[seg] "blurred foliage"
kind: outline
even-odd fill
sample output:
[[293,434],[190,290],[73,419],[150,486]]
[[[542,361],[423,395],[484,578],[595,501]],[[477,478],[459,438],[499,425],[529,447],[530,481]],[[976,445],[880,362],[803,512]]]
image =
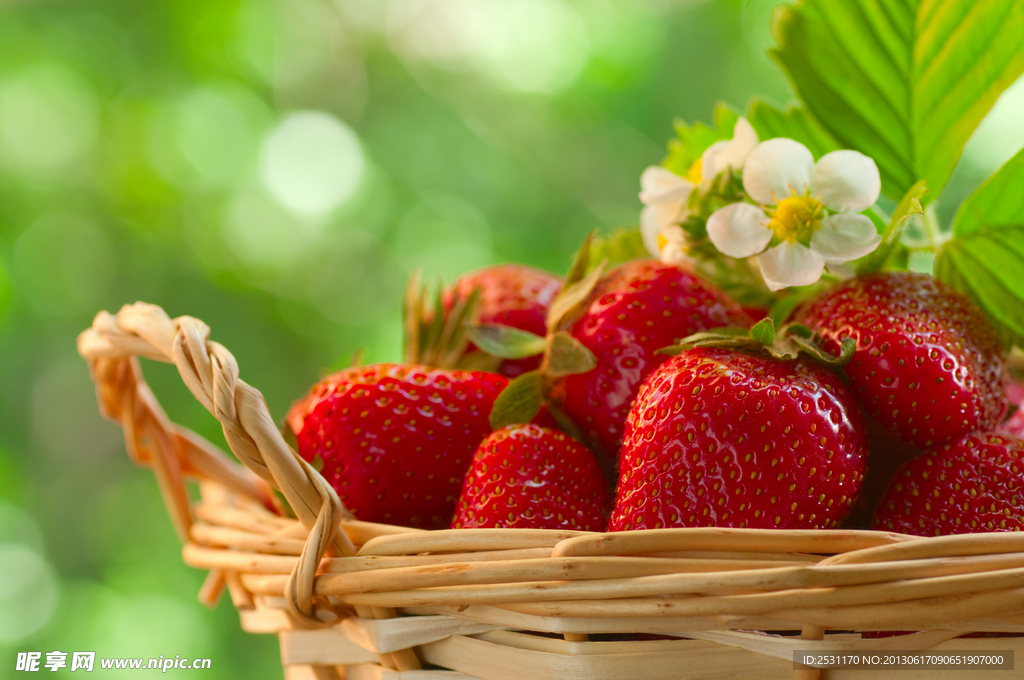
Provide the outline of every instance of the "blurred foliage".
[[[280,678],[281,671],[275,638],[243,634],[227,597],[211,612],[194,601],[204,574],[186,568],[151,474],[127,462],[118,426],[100,420],[86,366],[75,352],[75,338],[98,311],[142,299],[205,320],[238,359],[244,379],[262,390],[273,413],[280,414],[320,375],[363,348],[368,362],[400,358],[400,300],[405,279],[415,267],[446,277],[499,261],[518,261],[562,273],[587,232],[636,225],[639,173],[663,159],[675,118],[709,121],[716,100],[743,106],[754,93],[784,104],[791,95],[766,56],[772,0],[661,1],[607,0],[191,0],[40,2],[7,3],[0,11],[0,385],[0,575],[0,677],[12,669],[16,651],[95,650],[99,656],[179,655],[212,657],[208,678]],[[1006,107],[998,108],[943,194],[958,202],[1000,160],[1008,130]],[[172,366],[145,364],[146,376],[172,418],[217,442],[224,441],[215,422],[185,390]],[[1021,87],[1006,95],[1020,107]]]

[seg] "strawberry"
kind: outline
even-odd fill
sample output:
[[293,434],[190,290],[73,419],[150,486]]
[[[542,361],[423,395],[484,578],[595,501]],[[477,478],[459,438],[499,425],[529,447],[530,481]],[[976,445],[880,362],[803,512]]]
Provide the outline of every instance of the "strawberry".
[[535,425],[510,425],[492,433],[478,448],[466,475],[451,528],[532,528],[601,531],[606,528],[609,499],[604,477],[592,453],[583,446],[559,431]]
[[997,432],[975,432],[956,441],[945,443],[907,464],[895,477],[880,504],[872,523],[874,528],[916,535],[939,535],[993,531],[1024,531],[1024,438]]
[[426,528],[446,528],[451,518],[462,481],[476,447],[491,431],[487,417],[499,392],[508,384],[503,376],[481,372],[446,370],[407,364],[382,364],[344,369],[320,381],[309,394],[293,406],[286,420],[297,436],[299,454],[308,461],[322,460],[321,474],[334,487],[344,505],[362,520]]
[[834,373],[805,359],[787,361],[720,348],[695,347],[678,354],[656,370],[642,386],[627,419],[616,502],[609,526],[610,531],[672,527],[718,526],[762,528],[825,528],[834,526],[847,514],[861,486],[867,447],[864,425],[852,395]]
[[956,439],[972,431],[995,428],[1004,412],[1004,353],[995,333],[981,312],[968,299],[929,275],[906,272],[888,272],[857,277],[840,283],[797,310],[793,318],[822,334],[824,347],[833,352],[843,336],[857,340],[857,351],[845,370],[859,402],[866,413],[908,443],[925,448]]
[[676,266],[648,259],[629,261],[612,270],[601,279],[590,296],[587,308],[574,322],[570,330],[571,336],[592,352],[596,360],[596,369],[567,377],[554,389],[563,411],[580,426],[587,437],[608,457],[617,457],[627,415],[641,383],[669,357],[654,353],[681,338],[703,330],[727,325],[749,327],[752,322],[738,305],[699,276]]
[[[475,288],[480,288],[478,323],[507,326],[543,336],[546,331],[545,318],[552,301],[562,287],[562,279],[556,275],[518,264],[502,264],[481,269],[464,275],[444,291],[442,299],[445,310],[450,312],[455,297],[468,298]],[[510,378],[538,368],[541,360],[538,356],[519,359],[505,359],[497,370]],[[477,349],[471,343],[467,351]]]

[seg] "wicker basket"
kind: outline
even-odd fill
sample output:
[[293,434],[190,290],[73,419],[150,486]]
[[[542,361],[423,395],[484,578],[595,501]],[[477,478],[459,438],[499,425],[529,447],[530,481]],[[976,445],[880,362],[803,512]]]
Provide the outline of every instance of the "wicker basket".
[[[1024,534],[979,534],[926,539],[881,532],[675,529],[602,534],[535,530],[452,530],[429,532],[357,521],[345,511],[331,487],[284,442],[259,392],[240,380],[234,356],[209,338],[209,327],[192,317],[169,318],[159,307],[136,303],[113,315],[103,312],[79,339],[79,351],[90,363],[103,415],[122,423],[130,457],[153,468],[172,519],[183,541],[185,563],[209,571],[199,599],[212,606],[226,587],[248,632],[278,634],[286,677],[409,680],[482,680],[644,678],[818,677],[819,669],[794,669],[793,651],[1024,650]],[[138,356],[174,363],[193,394],[222,424],[228,445],[245,467],[238,466],[209,442],[169,421],[141,377]],[[904,670],[897,677],[1013,677],[1015,672]],[[270,486],[284,494],[298,520],[276,514]],[[869,677],[868,670],[825,670],[827,678]],[[861,631],[916,631],[897,637],[864,638]],[[190,500],[185,480],[198,479],[201,499]],[[953,638],[985,631],[1009,634],[998,638]]]

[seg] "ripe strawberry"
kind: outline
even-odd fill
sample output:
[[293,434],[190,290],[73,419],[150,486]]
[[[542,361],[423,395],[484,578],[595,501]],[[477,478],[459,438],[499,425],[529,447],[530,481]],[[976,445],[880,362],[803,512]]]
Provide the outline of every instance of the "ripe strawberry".
[[307,396],[293,406],[287,420],[297,436],[299,454],[308,461],[322,459],[322,473],[348,509],[362,520],[426,528],[447,527],[466,471],[477,445],[492,431],[487,419],[496,397],[507,384],[507,378],[491,373],[446,370],[406,364],[380,364],[345,369],[318,382]]
[[822,366],[803,359],[791,362],[722,349],[696,348],[681,352],[655,371],[642,386],[628,418],[622,450],[619,487],[609,530],[710,526],[766,528],[825,528],[834,526],[848,512],[861,486],[867,445],[863,422],[851,393],[834,374]]
[[642,382],[669,357],[654,352],[696,332],[727,325],[749,327],[752,322],[737,304],[700,277],[679,267],[648,259],[629,261],[610,271],[596,286],[587,309],[573,324],[570,333],[594,354],[597,365],[594,370],[566,377],[557,390],[562,392],[562,408],[606,456],[614,457],[618,454],[627,415]]
[[946,443],[907,464],[896,476],[882,500],[872,523],[875,528],[917,535],[939,535],[993,531],[1024,531],[1024,438],[997,432],[971,433],[955,442]]
[[[466,298],[477,288],[481,290],[478,322],[482,324],[494,324],[508,326],[543,336],[546,331],[545,318],[552,301],[562,287],[562,278],[549,273],[519,264],[504,264],[488,267],[463,275],[443,293],[442,299],[445,310],[451,310],[454,295]],[[507,359],[500,364],[499,372],[511,378],[537,368],[540,363],[540,357],[529,357],[521,359]],[[476,349],[471,343],[469,351]]]
[[839,284],[795,312],[794,319],[823,334],[823,347],[834,352],[842,336],[856,339],[858,348],[846,370],[857,398],[865,412],[907,442],[926,448],[960,437],[969,432],[994,428],[1004,412],[1003,353],[999,340],[981,312],[963,296],[931,276],[907,272],[892,272],[861,276]]
[[494,432],[481,444],[466,475],[451,528],[534,528],[603,531],[607,523],[607,510],[610,503],[604,477],[592,453],[583,446],[559,431],[535,425],[510,425]]

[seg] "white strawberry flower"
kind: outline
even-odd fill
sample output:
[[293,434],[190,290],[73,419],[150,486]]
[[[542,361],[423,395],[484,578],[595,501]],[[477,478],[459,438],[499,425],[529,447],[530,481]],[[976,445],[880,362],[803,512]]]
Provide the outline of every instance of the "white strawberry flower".
[[707,221],[708,237],[717,249],[729,257],[744,258],[754,256],[769,289],[774,291],[790,286],[809,285],[819,280],[826,265],[835,265],[856,259],[873,251],[881,240],[871,220],[858,213],[875,204],[881,189],[879,170],[872,159],[856,151],[842,150],[826,154],[816,163],[807,147],[791,139],[777,138],[760,143],[748,156],[743,167],[743,187],[748,196],[759,204],[733,203],[716,210]]
[[707,189],[713,179],[726,169],[740,170],[750,152],[759,142],[756,132],[748,121],[741,117],[735,124],[732,139],[718,141],[711,145],[689,169],[685,177],[678,175],[663,167],[651,166],[642,173],[640,199],[645,206],[641,213],[640,222],[642,236],[646,247],[651,254],[665,262],[678,264],[689,262],[688,245],[684,232],[678,225],[688,217],[685,208],[692,192],[697,188]]

